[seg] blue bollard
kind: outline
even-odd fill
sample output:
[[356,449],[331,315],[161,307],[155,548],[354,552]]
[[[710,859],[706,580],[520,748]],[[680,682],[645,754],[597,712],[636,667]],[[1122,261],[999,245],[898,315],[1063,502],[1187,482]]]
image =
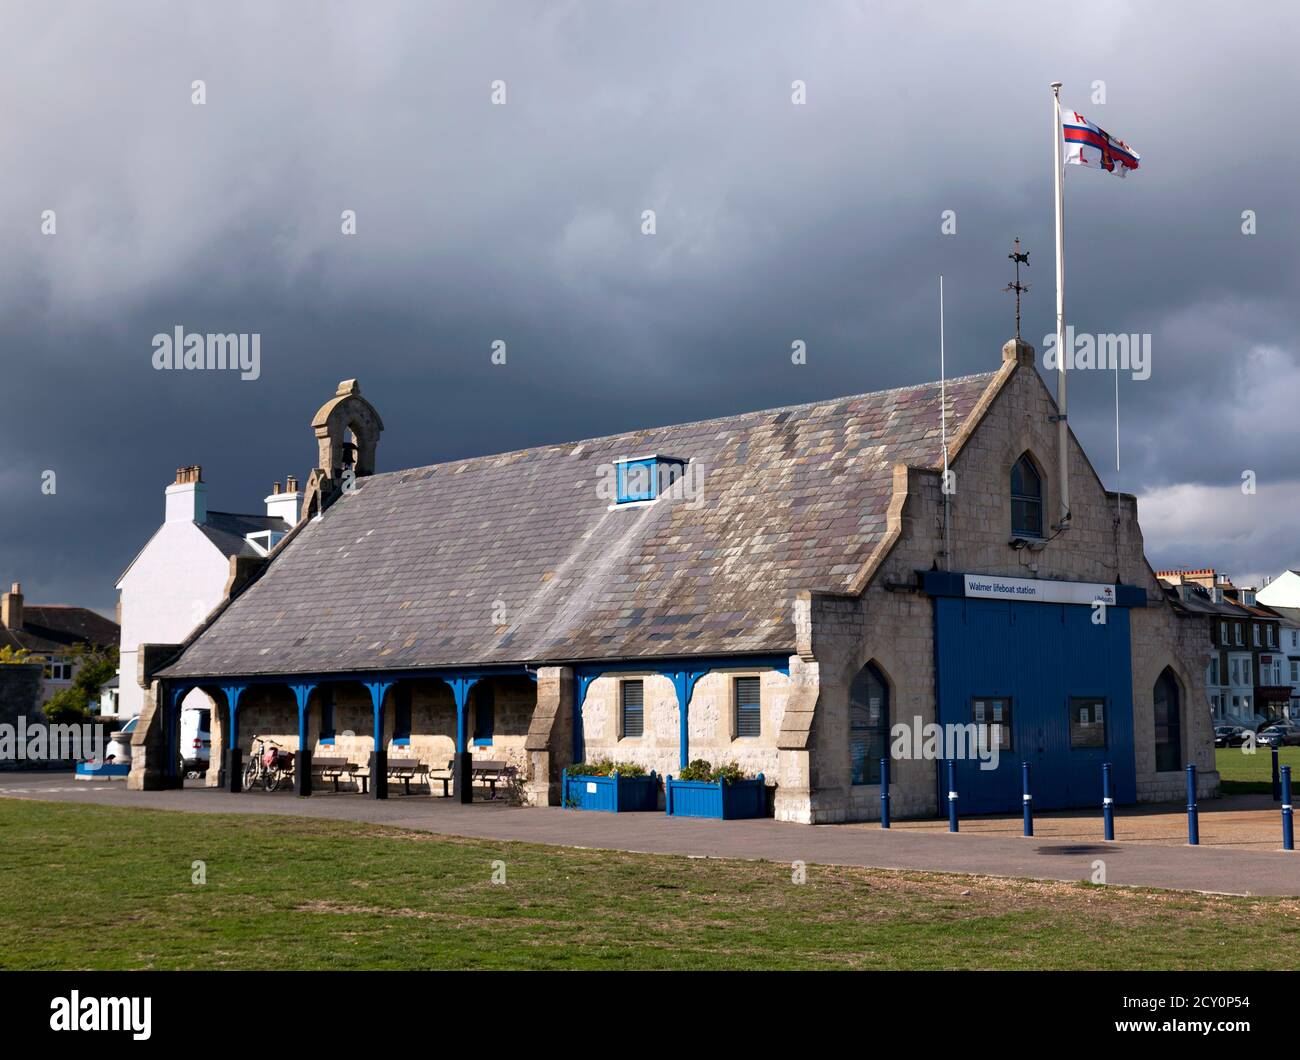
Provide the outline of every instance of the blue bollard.
[[1022,778],[1023,828],[1023,836],[1032,837],[1034,833],[1033,827],[1032,800],[1030,781],[1030,764],[1025,761],[1022,765]]
[[1112,796],[1111,773],[1111,763],[1104,763],[1102,769],[1104,838],[1108,841],[1114,841],[1114,800]]
[[888,757],[882,757],[880,761],[881,773],[881,828],[886,829],[890,828],[890,785],[889,762]]
[[959,832],[958,813],[958,794],[956,790],[955,771],[955,763],[952,759],[947,761],[948,798],[949,832],[954,833]]
[[1276,744],[1271,746],[1272,786],[1272,798],[1275,802],[1280,800],[1281,796],[1281,792],[1279,768],[1279,748]]
[[1190,764],[1186,767],[1187,787],[1188,839],[1189,845],[1199,845],[1199,831],[1198,812],[1196,800],[1196,770],[1194,764]]
[[1294,850],[1293,815],[1291,792],[1291,767],[1288,765],[1281,768],[1283,843],[1283,850]]

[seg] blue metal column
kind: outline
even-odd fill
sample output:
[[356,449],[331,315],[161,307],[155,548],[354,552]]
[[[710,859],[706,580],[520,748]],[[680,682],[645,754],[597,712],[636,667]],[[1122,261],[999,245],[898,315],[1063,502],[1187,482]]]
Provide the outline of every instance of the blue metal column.
[[245,686],[233,685],[220,686],[227,701],[229,720],[226,751],[227,787],[230,792],[239,793],[242,789],[242,753],[239,746],[238,721],[238,709],[240,697],[245,690]]
[[679,755],[680,767],[685,768],[689,763],[689,705],[694,689],[700,678],[704,676],[707,670],[678,670],[667,673],[672,681],[679,707]]
[[309,797],[312,792],[312,768],[311,763],[312,753],[308,743],[309,725],[308,700],[315,686],[311,684],[298,684],[290,686],[297,702],[298,716],[299,748],[296,757],[294,775],[295,794],[301,797]]
[[164,758],[162,774],[163,778],[162,786],[167,789],[183,787],[184,768],[181,759],[180,740],[181,702],[191,689],[181,686],[165,686],[161,689],[163,701],[163,735]]
[[373,750],[369,760],[369,793],[372,798],[382,800],[387,798],[387,756],[383,741],[384,719],[383,703],[385,696],[394,683],[390,681],[363,682],[371,695],[374,720]]
[[1023,815],[1023,836],[1031,838],[1034,834],[1032,803],[1031,780],[1030,763],[1022,762],[1022,793]]
[[472,754],[468,749],[468,733],[467,704],[470,692],[480,678],[461,676],[445,679],[452,689],[457,715],[457,728],[456,751],[454,762],[454,776],[455,798],[462,803],[472,803]]
[[572,750],[574,764],[585,761],[585,736],[583,720],[583,710],[587,692],[592,682],[601,675],[594,673],[586,674],[575,674],[575,683],[573,713],[573,745]]
[[954,833],[959,831],[958,811],[958,793],[956,789],[955,761],[949,758],[947,766],[949,831]]
[[1196,797],[1196,768],[1193,763],[1186,766],[1187,788],[1188,838],[1189,845],[1199,845],[1199,830],[1198,811]]
[[889,756],[880,758],[881,776],[881,828],[886,829],[891,827],[890,816],[890,793]]
[[192,689],[192,686],[180,686],[173,692],[171,716],[171,741],[170,762],[176,770],[174,787],[183,789],[185,772],[184,765],[184,755],[181,745],[181,732],[184,700]]
[[1109,841],[1114,841],[1114,802],[1111,778],[1111,763],[1103,763],[1102,770],[1103,806],[1104,838]]
[[1293,817],[1291,771],[1291,766],[1282,767],[1280,780],[1281,786],[1282,802],[1283,850],[1294,850]]

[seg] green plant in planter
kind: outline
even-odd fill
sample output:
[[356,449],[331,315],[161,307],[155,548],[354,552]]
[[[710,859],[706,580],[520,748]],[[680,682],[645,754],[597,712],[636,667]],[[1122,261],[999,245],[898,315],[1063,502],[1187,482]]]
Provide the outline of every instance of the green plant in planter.
[[727,784],[734,783],[741,780],[752,779],[734,761],[716,768],[711,778],[714,782],[720,781]]
[[608,759],[599,759],[592,761],[574,764],[567,767],[568,774],[572,776],[608,776],[614,764]]
[[701,781],[708,782],[712,780],[713,766],[705,759],[694,759],[681,769],[678,779],[684,781]]
[[751,778],[734,762],[715,767],[705,759],[695,759],[682,769],[677,779],[683,781],[699,781],[711,783],[723,782],[728,784]]
[[570,776],[608,776],[615,773],[625,777],[642,776],[646,775],[646,769],[642,766],[634,763],[620,762],[614,762],[607,758],[603,758],[589,762],[579,763],[569,766],[567,771]]

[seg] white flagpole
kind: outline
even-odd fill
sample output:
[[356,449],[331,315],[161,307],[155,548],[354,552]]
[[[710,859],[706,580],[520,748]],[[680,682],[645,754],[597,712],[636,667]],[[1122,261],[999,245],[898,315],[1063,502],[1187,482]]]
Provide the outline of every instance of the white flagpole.
[[948,483],[948,371],[944,362],[944,275],[940,272],[939,281],[939,432],[944,448],[944,477],[941,481],[944,494],[944,571],[950,571],[953,567],[953,552],[952,521],[948,503],[950,498]]
[[1050,84],[1054,94],[1053,117],[1056,260],[1056,319],[1058,374],[1058,434],[1060,513],[1058,529],[1068,528],[1070,513],[1068,482],[1068,433],[1066,387],[1064,297],[1063,212],[1063,183],[1062,126],[1059,93],[1062,83],[1054,82]]

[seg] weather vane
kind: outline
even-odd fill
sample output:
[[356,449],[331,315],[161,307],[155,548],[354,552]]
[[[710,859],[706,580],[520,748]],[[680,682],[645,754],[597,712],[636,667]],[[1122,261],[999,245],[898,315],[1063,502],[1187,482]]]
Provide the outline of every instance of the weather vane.
[[1007,291],[1014,291],[1016,296],[1016,329],[1015,338],[1019,341],[1021,337],[1021,294],[1030,290],[1030,284],[1021,284],[1020,279],[1020,265],[1029,266],[1029,252],[1021,252],[1019,240],[1017,236],[1014,246],[1014,251],[1007,256],[1015,262],[1015,278],[1014,282],[1002,290]]

